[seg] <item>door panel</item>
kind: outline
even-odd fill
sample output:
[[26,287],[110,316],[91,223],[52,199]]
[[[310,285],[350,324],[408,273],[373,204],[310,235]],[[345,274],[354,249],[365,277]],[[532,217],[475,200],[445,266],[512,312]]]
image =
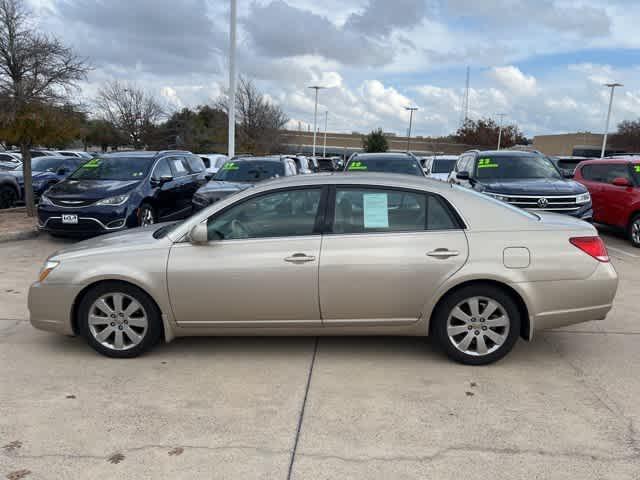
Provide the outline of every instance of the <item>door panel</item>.
[[318,301],[318,264],[320,256],[321,236],[315,236],[215,241],[203,246],[195,246],[187,243],[177,244],[171,250],[167,269],[169,294],[177,323],[186,326],[214,325],[225,326],[261,325],[266,326],[291,325],[299,323],[306,325],[321,325]]
[[[323,240],[320,270],[320,300],[322,317],[325,324],[363,319],[416,321],[425,303],[445,280],[462,267],[466,261],[468,253],[466,236],[463,231],[428,232],[349,235],[327,235]],[[431,257],[426,255],[439,249],[446,249],[459,252],[457,256],[446,258]]]

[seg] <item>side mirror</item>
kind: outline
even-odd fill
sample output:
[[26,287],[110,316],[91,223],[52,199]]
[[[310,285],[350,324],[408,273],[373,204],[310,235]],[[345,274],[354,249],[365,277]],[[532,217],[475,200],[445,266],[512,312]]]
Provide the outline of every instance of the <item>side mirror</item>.
[[574,173],[565,171],[564,173],[563,171],[563,178],[570,179],[574,178]]
[[456,174],[456,179],[459,180],[469,181],[470,180],[470,176],[468,171],[461,171]]
[[206,223],[199,223],[193,227],[189,233],[188,238],[190,242],[195,245],[202,245],[208,243],[208,231]]
[[173,180],[173,177],[169,175],[164,175],[159,178],[153,178],[152,180],[152,184],[156,186],[161,186]]
[[623,177],[618,177],[613,179],[611,183],[615,186],[622,187],[630,187],[632,186],[631,182],[627,179]]
[[204,177],[206,181],[209,181],[213,178],[214,174],[209,172],[207,173],[205,173]]

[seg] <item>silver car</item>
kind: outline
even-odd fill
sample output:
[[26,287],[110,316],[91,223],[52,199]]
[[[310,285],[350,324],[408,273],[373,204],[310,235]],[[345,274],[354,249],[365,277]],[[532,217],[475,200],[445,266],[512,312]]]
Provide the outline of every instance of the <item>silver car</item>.
[[181,223],[138,229],[85,241],[49,257],[28,296],[31,321],[35,328],[84,337],[96,351],[112,357],[136,357],[162,340],[169,341],[178,336],[227,335],[433,335],[446,354],[459,362],[478,365],[494,362],[508,353],[520,337],[531,341],[537,331],[592,320],[603,320],[611,308],[619,281],[594,227],[580,220],[549,213],[532,214],[472,191],[415,176],[359,173],[294,176],[271,181],[227,197]]

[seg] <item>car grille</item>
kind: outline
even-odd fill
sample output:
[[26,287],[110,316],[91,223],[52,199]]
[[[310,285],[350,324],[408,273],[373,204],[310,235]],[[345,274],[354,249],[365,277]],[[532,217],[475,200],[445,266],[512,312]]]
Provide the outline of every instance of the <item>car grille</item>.
[[96,202],[92,200],[84,201],[86,200],[70,200],[54,199],[49,196],[49,200],[55,205],[60,207],[75,208],[88,206]]
[[580,209],[585,204],[577,203],[577,196],[505,196],[507,202],[517,207],[525,209],[538,210],[562,213],[571,213]]

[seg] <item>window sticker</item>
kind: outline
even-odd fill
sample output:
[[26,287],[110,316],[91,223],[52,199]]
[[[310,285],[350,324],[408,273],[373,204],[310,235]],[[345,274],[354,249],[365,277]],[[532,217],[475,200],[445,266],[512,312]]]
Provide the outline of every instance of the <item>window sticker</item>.
[[222,170],[239,170],[239,166],[234,162],[228,162],[223,165]]
[[364,219],[364,228],[389,228],[388,209],[388,199],[387,194],[377,194],[364,194],[363,197]]
[[187,171],[184,165],[181,160],[172,160],[173,164],[177,172],[182,173]]
[[100,166],[101,162],[101,160],[97,158],[89,161],[83,165],[82,164],[82,168],[97,168]]
[[491,158],[480,158],[478,162],[478,168],[498,168],[499,164],[495,163]]
[[349,170],[368,170],[368,167],[361,162],[359,161],[354,161],[349,164]]
[[635,171],[636,173],[640,173],[640,165],[635,165]]

